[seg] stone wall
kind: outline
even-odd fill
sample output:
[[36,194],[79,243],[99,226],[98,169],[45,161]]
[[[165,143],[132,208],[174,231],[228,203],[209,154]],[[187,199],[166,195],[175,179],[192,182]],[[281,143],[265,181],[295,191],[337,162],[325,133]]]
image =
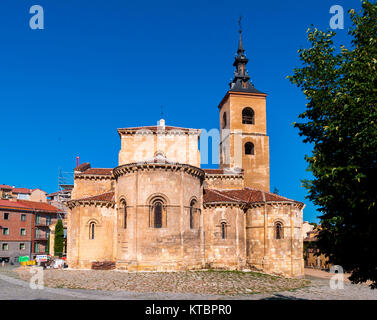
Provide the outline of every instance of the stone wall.
[[[117,178],[116,199],[118,207],[117,250],[118,266],[132,270],[179,270],[198,267],[202,266],[201,243],[201,225],[200,221],[201,207],[202,182],[200,178],[187,172],[182,167],[176,167],[174,170],[163,168],[155,168],[139,169],[133,172],[122,174]],[[162,228],[155,228],[152,222],[153,218],[150,205],[155,198],[163,199],[164,205],[163,224]],[[190,203],[194,198],[197,202],[195,213],[196,217],[194,228],[190,230]],[[124,212],[121,205],[122,201],[126,201],[127,211],[127,228],[124,228],[123,216]]]
[[[218,207],[210,207],[204,209],[205,245],[205,266],[208,268],[233,269],[242,269],[246,267],[245,215],[242,209],[236,206],[224,206]],[[225,239],[222,238],[221,222],[226,224],[226,230]]]
[[[114,256],[113,251],[114,243],[113,239],[116,232],[114,221],[116,220],[116,212],[114,208],[99,204],[90,204],[75,207],[70,210],[67,221],[69,232],[67,238],[68,244],[67,249],[68,263],[71,268],[90,268],[93,261],[113,260]],[[95,223],[94,232],[94,239],[90,238],[90,227],[91,223]]]
[[187,132],[182,130],[177,129],[166,131],[162,129],[156,132],[146,129],[140,130],[136,133],[121,134],[121,149],[119,153],[119,165],[141,162],[146,160],[151,159],[159,153],[163,154],[168,159],[178,163],[189,164],[193,166],[200,167],[200,154],[198,148],[198,142],[200,131],[195,129],[191,132]]
[[93,196],[105,193],[114,190],[114,179],[111,178],[111,176],[101,176],[85,175],[81,174],[79,175],[75,175],[74,183],[74,187],[72,191],[71,198],[73,200]]
[[[247,211],[246,216],[246,227],[247,249],[248,264],[258,269],[273,273],[291,276],[303,276],[303,252],[302,225],[302,209],[290,203],[284,204],[270,203],[255,205],[255,206]],[[275,239],[275,222],[280,222],[283,226],[283,232],[284,234],[282,239]]]
[[206,174],[205,179],[205,188],[220,189],[243,189],[244,185],[244,178],[243,174],[234,175],[232,174]]

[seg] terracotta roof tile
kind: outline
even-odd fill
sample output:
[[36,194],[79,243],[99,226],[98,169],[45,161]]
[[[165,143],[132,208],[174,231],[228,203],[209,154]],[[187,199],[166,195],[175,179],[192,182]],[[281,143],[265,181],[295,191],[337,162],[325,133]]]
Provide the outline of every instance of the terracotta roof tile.
[[106,193],[105,193],[93,196],[78,199],[74,199],[74,200],[87,201],[107,201],[111,202],[114,201],[114,192],[108,192]]
[[84,163],[75,168],[75,171],[79,171],[82,172],[90,168],[91,168],[91,167],[90,163]]
[[25,188],[14,188],[12,191],[12,193],[17,194],[31,194],[31,189]]
[[25,200],[17,200],[17,202],[22,204],[29,208],[33,209],[34,210],[43,211],[54,212],[58,212],[58,208],[55,207],[47,203],[42,202],[38,202]]
[[243,189],[223,190],[210,189],[206,189],[204,195],[204,203],[224,202],[243,203],[256,203],[261,202],[282,201],[287,202],[302,203],[282,196],[256,189],[248,188]]
[[3,208],[19,208],[28,209],[28,207],[20,203],[15,201],[5,200],[0,200],[0,207]]
[[76,173],[78,174],[82,174],[99,175],[112,175],[112,168],[91,168],[89,163],[85,164],[83,164],[76,168],[75,171],[80,171]]
[[223,202],[240,203],[243,201],[242,200],[234,198],[226,194],[222,191],[221,190],[209,189],[205,189],[204,192],[204,203]]
[[83,172],[85,174],[102,175],[111,175],[113,169],[111,168],[91,168]]
[[0,185],[0,189],[10,190],[14,188],[8,185]]
[[203,171],[207,174],[223,174],[224,172],[224,170],[222,169],[203,169]]
[[37,211],[54,212],[58,212],[58,208],[55,207],[47,203],[37,202],[25,200],[9,201],[11,200],[0,200],[0,207],[24,209],[24,210]]

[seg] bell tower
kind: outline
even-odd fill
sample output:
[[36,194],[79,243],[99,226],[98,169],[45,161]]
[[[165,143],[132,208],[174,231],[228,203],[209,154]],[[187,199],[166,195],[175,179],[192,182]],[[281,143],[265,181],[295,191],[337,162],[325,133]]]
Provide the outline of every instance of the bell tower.
[[266,94],[256,89],[250,80],[246,67],[248,60],[246,57],[241,35],[242,31],[240,27],[239,34],[239,41],[237,53],[233,65],[235,68],[233,79],[230,83],[230,88],[218,106],[220,119],[220,168],[243,168],[244,172],[244,186],[269,191],[270,186],[269,171],[269,137],[267,136],[266,119]]

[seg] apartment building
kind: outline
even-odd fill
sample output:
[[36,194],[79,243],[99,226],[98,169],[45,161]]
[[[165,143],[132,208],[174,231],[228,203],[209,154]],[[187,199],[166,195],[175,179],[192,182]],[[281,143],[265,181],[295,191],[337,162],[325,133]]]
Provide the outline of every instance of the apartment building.
[[49,226],[57,221],[59,213],[58,209],[50,204],[32,201],[11,199],[12,200],[0,200],[0,260],[8,262],[18,261],[18,257],[27,255],[32,258],[39,254],[43,254],[48,252]]

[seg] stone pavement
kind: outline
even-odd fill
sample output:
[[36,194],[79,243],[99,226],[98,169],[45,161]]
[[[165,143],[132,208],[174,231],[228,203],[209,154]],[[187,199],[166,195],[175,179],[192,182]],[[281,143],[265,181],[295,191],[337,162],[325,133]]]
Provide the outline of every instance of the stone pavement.
[[344,289],[332,290],[329,285],[328,273],[320,274],[315,277],[308,275],[307,278],[312,281],[311,285],[308,287],[292,291],[264,294],[257,294],[238,296],[213,295],[182,293],[142,293],[123,291],[107,291],[97,290],[46,288],[39,290],[34,290],[29,287],[29,283],[10,276],[10,273],[0,269],[0,299],[4,300],[31,300],[35,299],[42,300],[85,300],[90,299],[111,300],[115,299],[124,300],[136,299],[157,300],[184,300],[188,299],[209,300],[237,299],[260,300],[328,300],[377,300],[377,290],[372,290],[366,285],[352,284],[347,281],[344,284]]
[[311,286],[304,288],[295,290],[291,292],[281,292],[270,295],[256,295],[254,298],[266,300],[344,300],[377,300],[377,290],[373,290],[366,284],[352,284],[348,279],[349,274],[344,275],[343,289],[331,289],[330,284],[330,280],[333,275],[328,272],[314,269],[305,269],[305,279],[311,280]]
[[59,289],[46,287],[41,290],[35,289],[31,289],[28,282],[5,275],[0,272],[0,300],[139,300],[190,300],[225,299],[221,296],[213,296],[194,294],[161,293],[143,293],[119,291],[85,290],[83,289]]

